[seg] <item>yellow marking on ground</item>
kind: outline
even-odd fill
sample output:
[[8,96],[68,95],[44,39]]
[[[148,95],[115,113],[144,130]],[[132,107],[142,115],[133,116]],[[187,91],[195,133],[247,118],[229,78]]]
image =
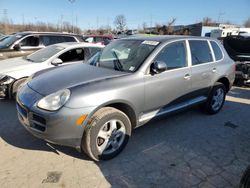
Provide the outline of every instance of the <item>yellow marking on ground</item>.
[[250,99],[239,98],[230,96],[227,96],[226,99],[227,100],[225,101],[236,102],[244,104],[250,104]]

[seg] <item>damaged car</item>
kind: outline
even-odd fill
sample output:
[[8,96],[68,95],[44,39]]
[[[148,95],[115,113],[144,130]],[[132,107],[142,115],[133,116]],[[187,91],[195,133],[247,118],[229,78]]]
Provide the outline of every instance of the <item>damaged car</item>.
[[226,50],[230,57],[234,60],[236,64],[236,68],[235,83],[237,85],[249,85],[250,83],[250,35],[246,34],[242,34],[242,35],[233,36],[229,36],[227,37],[223,40],[223,44]]
[[26,81],[29,76],[38,71],[61,65],[74,64],[81,62],[84,62],[90,58],[94,55],[99,51],[101,51],[104,46],[103,45],[84,43],[73,42],[73,43],[68,42],[66,43],[61,43],[49,46],[33,53],[33,54],[23,57],[13,58],[0,61],[0,98],[15,98],[16,93],[18,88]]

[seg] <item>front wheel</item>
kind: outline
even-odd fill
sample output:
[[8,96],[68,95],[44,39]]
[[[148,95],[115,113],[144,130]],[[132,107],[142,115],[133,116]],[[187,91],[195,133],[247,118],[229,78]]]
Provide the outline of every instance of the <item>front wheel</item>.
[[224,85],[224,84],[217,82],[214,86],[208,97],[208,98],[205,104],[202,105],[202,110],[209,114],[215,114],[219,112],[223,106],[224,104],[226,93],[226,89]]
[[131,123],[127,115],[121,111],[114,108],[108,107],[104,107],[96,112],[91,119],[88,124],[83,136],[82,141],[82,148],[86,154],[87,154],[93,159],[97,161],[102,160],[107,160],[113,158],[121,152],[125,147],[131,135]]
[[243,174],[243,176],[241,178],[240,184],[239,188],[249,188],[250,186],[250,165],[245,171]]

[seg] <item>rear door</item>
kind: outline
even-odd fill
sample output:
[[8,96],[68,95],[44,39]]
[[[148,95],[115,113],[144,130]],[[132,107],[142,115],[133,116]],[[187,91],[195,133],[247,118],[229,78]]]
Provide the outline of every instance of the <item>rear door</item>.
[[167,67],[167,71],[157,74],[149,74],[145,76],[145,107],[144,112],[148,112],[162,108],[168,105],[175,104],[184,100],[185,100],[186,96],[190,90],[191,86],[190,76],[191,72],[189,65],[188,67],[188,62],[186,44],[186,40],[181,40],[168,44],[159,52],[154,61],[160,61],[166,63]]
[[214,75],[216,72],[216,64],[213,60],[213,56],[210,45],[208,41],[209,40],[200,40],[192,39],[187,41],[189,41],[189,48],[191,55],[191,60],[192,64],[191,69],[192,92],[194,97],[200,96],[207,95],[210,89],[214,82]]

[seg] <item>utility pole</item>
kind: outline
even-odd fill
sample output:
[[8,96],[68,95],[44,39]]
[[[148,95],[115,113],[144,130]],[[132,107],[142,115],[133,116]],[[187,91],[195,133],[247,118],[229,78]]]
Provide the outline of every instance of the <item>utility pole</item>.
[[72,5],[72,33],[74,33],[74,22],[73,9],[73,7],[74,9],[73,4],[76,0],[68,0]]
[[22,14],[22,26],[24,26],[24,21],[25,23],[24,18],[24,14]]
[[226,14],[225,13],[220,11],[218,15],[218,23],[221,24],[219,23],[223,21],[222,16]]
[[7,29],[8,31],[8,23],[9,25],[8,20],[8,10],[7,9],[3,9],[4,21],[4,31],[6,35],[8,33]]

